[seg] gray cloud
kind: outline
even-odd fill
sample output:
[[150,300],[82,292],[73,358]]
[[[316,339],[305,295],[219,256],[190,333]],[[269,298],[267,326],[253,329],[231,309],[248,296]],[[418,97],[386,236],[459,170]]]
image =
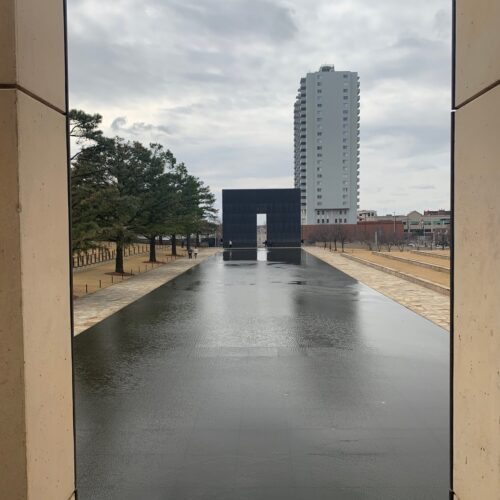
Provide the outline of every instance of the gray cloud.
[[224,38],[234,44],[234,38],[245,39],[263,38],[272,41],[280,41],[292,38],[297,31],[290,9],[276,2],[264,0],[205,0],[201,2],[197,0],[178,0],[167,2],[161,2],[157,5],[161,6],[171,14],[195,30],[211,37]]
[[140,122],[136,122],[129,126],[128,127],[126,117],[121,116],[116,118],[111,122],[110,129],[117,134],[131,135],[143,137],[143,136],[148,134],[171,135],[174,133],[173,129],[164,125],[155,125],[148,123]]
[[[109,3],[96,0],[70,0],[69,6],[70,105],[103,114],[105,132],[150,142],[159,140],[216,190],[228,185],[255,184],[292,186],[293,152],[292,106],[300,77],[324,63],[334,63],[337,69],[358,70],[361,81],[361,207],[390,212],[449,205],[450,11],[449,0],[426,0],[424,5],[394,0],[238,0],[117,0]],[[422,185],[433,185],[435,189],[418,189]]]

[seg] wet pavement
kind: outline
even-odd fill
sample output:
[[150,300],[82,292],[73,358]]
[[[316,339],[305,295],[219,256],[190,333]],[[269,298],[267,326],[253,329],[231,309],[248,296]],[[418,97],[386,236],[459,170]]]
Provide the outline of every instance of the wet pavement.
[[234,251],[213,257],[132,304],[75,338],[77,457],[79,499],[246,500],[447,499],[449,462],[448,439],[448,332],[300,250]]

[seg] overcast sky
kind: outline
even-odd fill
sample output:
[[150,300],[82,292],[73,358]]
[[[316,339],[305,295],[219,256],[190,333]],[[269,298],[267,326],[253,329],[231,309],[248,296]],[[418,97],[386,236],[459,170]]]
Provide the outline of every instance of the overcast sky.
[[449,0],[107,0],[68,0],[69,18],[70,106],[102,114],[105,133],[148,142],[161,142],[210,186],[219,199],[223,188],[293,187],[293,105],[300,78],[323,64],[334,64],[337,70],[358,71],[361,85],[361,208],[374,209],[383,214],[428,209],[449,208],[449,142],[451,9]]

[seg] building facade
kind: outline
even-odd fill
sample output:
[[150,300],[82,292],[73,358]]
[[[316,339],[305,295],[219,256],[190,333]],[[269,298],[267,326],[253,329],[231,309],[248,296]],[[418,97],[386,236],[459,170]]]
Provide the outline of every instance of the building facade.
[[334,65],[324,65],[317,72],[309,73],[301,80],[294,108],[294,185],[301,190],[301,224],[356,224],[359,199],[359,79],[357,73],[348,71],[335,71]]
[[377,216],[377,212],[373,210],[358,210],[358,222],[369,221],[376,220]]
[[390,214],[384,215],[377,215],[377,212],[373,210],[362,210],[358,211],[358,222],[365,222],[369,221],[376,222],[387,221],[402,222],[404,229],[404,233],[409,237],[419,237],[417,236],[427,237],[431,236],[434,240],[437,235],[445,235],[450,233],[451,229],[451,211],[439,209],[441,210],[426,210],[422,213],[417,211],[413,211],[405,215]]

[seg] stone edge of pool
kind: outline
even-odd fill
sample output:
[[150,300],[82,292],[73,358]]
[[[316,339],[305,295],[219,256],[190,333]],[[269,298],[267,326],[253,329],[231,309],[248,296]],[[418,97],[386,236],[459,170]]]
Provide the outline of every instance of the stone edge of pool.
[[74,334],[76,336],[112,315],[121,309],[143,297],[168,282],[172,280],[198,265],[223,250],[219,248],[208,248],[201,251],[196,259],[183,258],[172,262],[140,275],[75,300],[73,308]]
[[419,285],[415,284],[347,259],[343,259],[339,253],[332,252],[322,248],[306,246],[302,250],[371,288],[432,322],[449,332],[450,328],[450,304],[449,297]]

